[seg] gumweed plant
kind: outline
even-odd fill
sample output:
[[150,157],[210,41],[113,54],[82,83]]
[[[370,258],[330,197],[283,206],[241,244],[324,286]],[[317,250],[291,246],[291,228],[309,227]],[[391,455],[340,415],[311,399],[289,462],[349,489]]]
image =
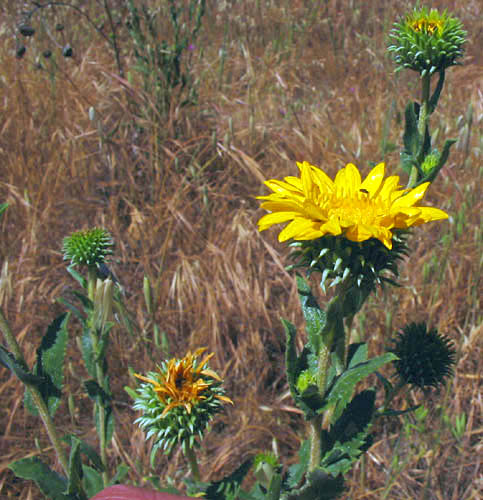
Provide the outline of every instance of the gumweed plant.
[[[393,407],[395,396],[410,388],[426,391],[439,386],[452,374],[456,352],[449,338],[424,323],[405,325],[395,335],[389,352],[370,358],[366,343],[351,343],[349,333],[355,316],[378,287],[398,286],[399,267],[405,257],[411,257],[410,237],[414,227],[448,219],[448,213],[424,203],[424,197],[448,158],[453,140],[447,140],[440,151],[432,147],[429,118],[438,104],[444,85],[445,71],[461,60],[466,36],[460,21],[446,12],[417,7],[393,26],[390,49],[399,70],[406,68],[417,73],[422,85],[421,100],[406,105],[401,164],[409,179],[404,187],[399,176],[390,174],[382,162],[360,170],[350,162],[332,178],[320,168],[306,161],[297,163],[298,174],[265,181],[271,193],[259,196],[261,208],[269,212],[257,221],[260,232],[282,224],[278,239],[290,247],[290,270],[295,271],[299,299],[305,321],[306,343],[299,352],[296,326],[282,319],[286,334],[286,372],[289,389],[306,422],[307,432],[301,443],[298,462],[285,469],[274,454],[262,454],[241,464],[233,473],[216,482],[202,482],[194,450],[199,447],[213,417],[227,404],[233,403],[225,393],[221,377],[208,366],[213,355],[201,347],[180,357],[161,359],[149,372],[133,374],[138,387],[126,389],[133,399],[133,409],[138,412],[135,422],[145,433],[146,441],[151,441],[151,466],[159,450],[169,455],[180,447],[189,465],[192,477],[184,478],[189,494],[213,500],[330,500],[343,494],[345,476],[373,443],[374,421],[413,411],[418,406],[399,410]],[[73,290],[69,297],[59,300],[68,310],[51,323],[38,348],[35,366],[29,367],[1,308],[0,325],[7,347],[0,346],[0,360],[25,386],[25,406],[42,419],[62,470],[61,475],[35,456],[18,460],[8,465],[19,477],[34,480],[47,498],[86,500],[107,486],[121,481],[128,468],[121,463],[114,474],[110,469],[106,451],[115,428],[107,364],[109,333],[114,325],[113,312],[119,318],[125,315],[122,287],[109,268],[107,260],[113,251],[113,241],[106,229],[96,228],[74,233],[64,239],[63,250],[68,270],[82,291]],[[63,393],[63,369],[70,316],[76,317],[82,329],[79,345],[89,378],[83,384],[93,403],[94,420],[99,442],[99,452],[75,435],[60,436],[53,419]],[[382,385],[382,404],[378,406],[375,387],[358,390],[358,384],[373,373]],[[248,492],[242,489],[242,482],[251,468],[257,481]],[[311,288],[316,280],[327,300],[321,308]],[[145,280],[143,288],[148,310],[152,311],[150,284]],[[389,362],[393,364],[392,375],[387,379],[378,370]],[[431,78],[437,74],[438,80],[431,94]],[[169,492],[179,492],[169,485]]]

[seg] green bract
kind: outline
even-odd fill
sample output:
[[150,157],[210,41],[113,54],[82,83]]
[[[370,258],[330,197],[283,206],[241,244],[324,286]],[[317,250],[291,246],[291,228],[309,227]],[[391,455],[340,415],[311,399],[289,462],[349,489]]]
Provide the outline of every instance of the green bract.
[[395,363],[397,373],[402,381],[420,388],[436,387],[443,383],[444,379],[452,373],[452,367],[455,362],[455,350],[450,340],[443,335],[439,334],[435,328],[428,330],[425,323],[411,323],[405,327],[396,340],[393,352],[400,358]]
[[446,10],[441,14],[435,9],[428,10],[424,7],[420,9],[415,8],[411,13],[407,15],[405,20],[395,23],[394,27],[390,34],[393,44],[387,48],[391,52],[398,66],[397,71],[403,68],[407,68],[417,71],[423,76],[428,73],[432,74],[437,71],[442,71],[451,66],[458,64],[456,60],[463,56],[463,46],[466,40],[466,33],[461,22],[456,18],[448,14]]
[[[142,411],[143,415],[134,421],[146,432],[146,440],[154,436],[153,452],[161,449],[168,455],[176,445],[181,444],[184,454],[189,449],[199,445],[196,438],[202,439],[205,430],[210,420],[222,407],[221,401],[217,399],[215,395],[217,388],[212,386],[206,394],[206,398],[198,402],[192,409],[190,414],[183,406],[174,407],[164,417],[162,414],[166,406],[159,399],[152,385],[143,383],[137,390],[138,396],[133,406],[134,409]],[[154,379],[158,378],[159,374],[149,371],[148,376]]]
[[391,250],[378,240],[374,238],[361,242],[354,242],[340,236],[327,235],[319,239],[307,241],[298,241],[291,243],[290,247],[294,249],[289,257],[297,262],[289,268],[294,269],[305,268],[307,277],[318,271],[321,275],[321,286],[324,291],[327,285],[334,286],[350,277],[354,286],[367,292],[373,291],[377,285],[382,285],[386,282],[393,283],[392,279],[387,276],[389,272],[394,278],[398,277],[397,263],[409,252],[406,242],[408,231],[404,230],[394,230]]
[[72,265],[86,265],[90,267],[104,263],[106,256],[112,254],[113,239],[108,231],[102,228],[95,228],[93,229],[76,232],[65,238],[63,244],[64,260],[70,260]]

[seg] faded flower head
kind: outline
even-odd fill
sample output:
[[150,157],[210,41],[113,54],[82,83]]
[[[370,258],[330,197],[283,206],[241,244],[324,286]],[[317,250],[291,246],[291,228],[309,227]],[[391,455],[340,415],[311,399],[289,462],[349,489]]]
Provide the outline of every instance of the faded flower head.
[[463,56],[463,46],[466,40],[466,33],[461,22],[456,18],[448,14],[446,10],[442,13],[435,9],[428,10],[424,7],[414,9],[403,21],[396,23],[390,34],[393,44],[387,48],[392,53],[399,70],[403,68],[407,68],[417,71],[423,75],[444,70],[448,67],[458,64],[456,60]]
[[455,361],[455,350],[450,339],[441,334],[434,328],[428,331],[425,323],[411,323],[405,327],[396,340],[393,351],[399,358],[395,363],[397,373],[400,379],[408,384],[421,388],[436,387],[444,382],[444,379],[452,374]]
[[435,220],[444,219],[449,216],[443,211],[432,207],[423,207],[415,205],[423,198],[430,183],[426,182],[413,189],[401,189],[398,176],[390,176],[384,179],[385,167],[383,162],[374,167],[363,182],[356,166],[350,163],[340,170],[333,181],[320,169],[306,162],[297,163],[301,173],[300,177],[288,176],[282,181],[273,179],[264,182],[274,193],[257,198],[264,200],[261,207],[272,212],[260,218],[258,224],[260,232],[278,223],[290,222],[279,234],[279,241],[293,240],[300,241],[315,240],[328,235],[339,236],[354,242],[364,242],[374,237],[390,250],[393,246],[393,235],[396,230],[403,230]]
[[64,260],[70,260],[72,265],[86,265],[90,267],[98,266],[104,262],[107,256],[112,254],[112,248],[114,244],[113,240],[109,232],[102,228],[95,228],[93,229],[76,232],[65,238],[63,244]]
[[184,451],[197,445],[196,436],[201,439],[208,423],[211,419],[221,408],[223,403],[233,403],[225,394],[220,377],[212,370],[208,368],[207,363],[214,353],[207,355],[200,361],[197,359],[207,348],[200,348],[193,353],[188,352],[184,358],[179,359],[175,358],[162,363],[157,372],[150,372],[145,376],[135,374],[135,376],[144,382],[137,390],[138,396],[134,405],[134,410],[141,410],[144,414],[135,421],[147,433],[146,437],[155,436],[154,450],[162,449],[169,454],[175,445],[181,444]]

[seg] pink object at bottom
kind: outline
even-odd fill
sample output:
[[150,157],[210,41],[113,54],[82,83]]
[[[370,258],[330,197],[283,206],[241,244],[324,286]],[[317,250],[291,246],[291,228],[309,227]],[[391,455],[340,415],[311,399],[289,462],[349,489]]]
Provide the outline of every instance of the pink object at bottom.
[[91,500],[185,500],[191,497],[180,496],[167,493],[159,492],[153,490],[131,486],[120,485],[116,485],[107,488],[95,495]]

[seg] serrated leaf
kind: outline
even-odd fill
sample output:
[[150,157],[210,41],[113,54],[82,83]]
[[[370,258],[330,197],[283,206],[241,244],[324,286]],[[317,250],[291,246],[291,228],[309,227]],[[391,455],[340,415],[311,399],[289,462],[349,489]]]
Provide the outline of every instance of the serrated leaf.
[[377,370],[383,365],[398,358],[392,353],[385,354],[371,359],[363,363],[359,363],[351,368],[349,368],[336,378],[326,399],[325,409],[328,407],[334,407],[332,418],[332,422],[336,421],[345,409],[351,398],[356,385],[360,381]]
[[250,459],[244,462],[231,474],[222,479],[222,480],[210,483],[205,492],[204,498],[208,500],[225,500],[230,495],[236,495],[231,498],[236,498],[237,493],[240,491],[242,482],[252,466],[252,460]]
[[102,474],[98,471],[86,465],[82,465],[83,475],[83,487],[89,499],[104,489],[104,485],[102,477]]
[[309,284],[307,282],[302,276],[298,275],[296,279],[299,298],[306,323],[306,330],[310,346],[314,354],[318,355],[321,345],[322,334],[327,322],[327,314],[319,306],[311,291]]
[[47,404],[50,416],[54,415],[60,403],[62,393],[64,376],[64,362],[68,337],[67,325],[69,317],[69,313],[64,313],[57,318],[50,324],[37,352],[37,360],[38,374],[44,377],[49,382],[42,384],[41,391],[43,397]]
[[343,475],[350,471],[355,461],[357,461],[366,448],[367,431],[362,431],[351,439],[343,443],[337,442],[333,445],[331,450],[324,455],[321,462],[321,467],[328,473],[333,476]]
[[344,492],[344,481],[343,476],[333,477],[318,468],[309,473],[305,484],[301,488],[289,491],[281,496],[281,500],[334,500]]
[[34,481],[42,493],[48,498],[52,500],[72,500],[68,495],[64,494],[67,484],[66,479],[51,469],[37,457],[31,457],[22,459],[9,464],[8,468],[12,470],[15,475],[20,478]]
[[357,434],[365,431],[372,421],[375,410],[375,406],[376,392],[370,388],[357,394],[347,406],[342,414],[333,425],[328,436],[331,443],[338,441],[342,443],[352,438]]
[[[50,415],[54,415],[61,401],[64,373],[64,361],[68,337],[67,325],[69,314],[65,313],[54,320],[49,326],[45,334],[37,351],[37,359],[33,369],[34,374],[42,378],[42,383],[37,387],[47,407]],[[38,411],[31,394],[30,390],[26,388],[24,396],[24,404],[26,409],[33,415],[38,415]]]

